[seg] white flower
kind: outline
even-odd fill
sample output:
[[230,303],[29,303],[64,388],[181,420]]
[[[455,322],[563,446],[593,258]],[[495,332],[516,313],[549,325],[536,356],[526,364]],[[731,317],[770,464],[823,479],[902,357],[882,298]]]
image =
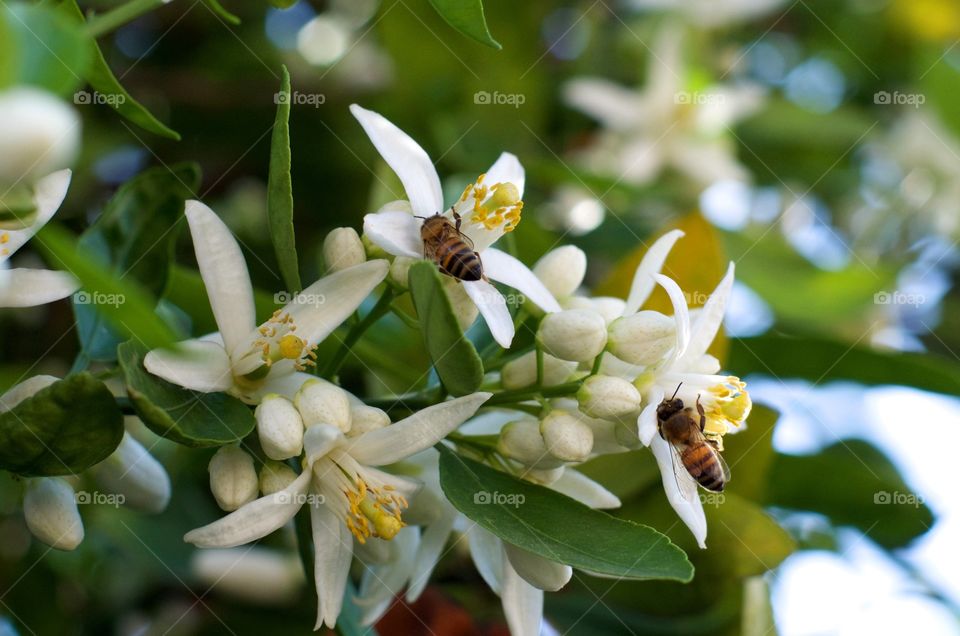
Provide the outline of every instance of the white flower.
[[[506,363],[501,370],[501,381],[504,388],[508,390],[513,390],[533,385],[537,379],[537,373],[536,352],[530,351]],[[552,386],[564,383],[577,370],[577,363],[558,359],[547,353],[543,353],[543,386]]]
[[288,605],[297,600],[305,582],[302,568],[297,556],[258,546],[244,548],[199,550],[191,556],[190,566],[192,573],[208,590],[229,595],[244,601],[268,605]]
[[322,249],[324,264],[329,272],[339,271],[365,262],[366,258],[365,248],[355,229],[348,227],[340,227],[330,231],[325,238]]
[[592,429],[583,421],[572,413],[562,409],[554,409],[540,421],[540,429],[546,449],[552,456],[567,462],[581,462],[588,459],[593,450],[594,439]]
[[314,573],[319,602],[317,626],[333,627],[340,612],[355,538],[362,544],[372,537],[391,539],[405,526],[400,514],[407,505],[407,498],[417,491],[418,484],[408,479],[392,475],[374,467],[395,463],[436,443],[470,417],[490,397],[491,393],[476,393],[426,408],[395,424],[348,438],[335,426],[319,424],[307,430],[304,441],[305,455],[303,472],[285,489],[260,498],[215,522],[187,533],[184,540],[200,547],[235,547],[261,538],[285,525],[305,503],[310,506],[315,554]]
[[5,229],[8,224],[0,224],[0,308],[13,307],[28,307],[49,303],[68,296],[78,289],[79,284],[73,276],[65,272],[21,268],[9,269],[8,262],[11,256],[41,229],[57,211],[65,197],[71,178],[71,170],[61,170],[38,180],[33,186],[33,211],[29,219],[18,221],[14,229]]
[[313,364],[313,348],[326,337],[355,310],[369,293],[387,276],[388,264],[385,260],[373,260],[340,271],[320,279],[301,292],[287,305],[258,327],[255,318],[253,291],[246,265],[239,246],[227,227],[208,207],[198,201],[187,201],[185,213],[189,224],[199,267],[219,330],[216,334],[183,342],[173,349],[150,350],[143,362],[148,371],[172,383],[201,392],[226,391],[249,403],[257,403],[264,394],[271,392],[282,394],[290,381],[299,386],[309,375],[296,373]]
[[74,550],[84,539],[84,528],[78,511],[75,493],[69,483],[58,477],[41,477],[27,480],[23,504],[26,523],[32,534],[41,541],[54,548],[62,550]]
[[304,429],[304,424],[301,414],[291,401],[284,397],[276,394],[267,394],[256,408],[255,413],[258,434],[261,446],[268,458],[275,460],[282,460],[297,456],[302,452]]
[[629,4],[637,9],[650,10],[672,10],[681,15],[689,22],[707,28],[715,28],[733,23],[757,18],[771,12],[785,4],[786,0],[628,0]]
[[[390,203],[377,213],[365,215],[364,234],[378,246],[395,256],[424,258],[424,247],[420,232],[421,219],[441,213],[451,218],[454,210],[462,217],[462,231],[472,242],[482,260],[484,273],[490,279],[515,288],[543,310],[549,312],[560,310],[556,300],[530,270],[515,258],[490,246],[501,236],[515,228],[520,219],[525,178],[524,170],[514,155],[504,152],[488,172],[467,188],[461,197],[450,206],[444,204],[439,176],[426,152],[408,135],[377,113],[352,105],[351,110],[381,155],[403,183],[409,202],[409,207],[403,202]],[[496,341],[506,349],[512,341],[515,328],[504,298],[488,280],[462,281],[462,286],[478,308]]]
[[220,447],[210,461],[208,466],[210,489],[220,508],[226,511],[233,511],[257,498],[259,487],[259,478],[256,472],[252,456],[235,444]]
[[167,507],[171,494],[171,484],[169,476],[162,464],[149,453],[147,449],[126,431],[117,449],[107,458],[90,469],[91,473],[102,488],[110,492],[122,495],[124,505],[151,513],[160,513]]
[[735,149],[727,133],[728,128],[760,107],[764,95],[761,88],[751,85],[714,85],[703,90],[691,91],[683,79],[688,75],[682,60],[682,33],[675,25],[668,25],[659,32],[651,51],[647,72],[647,83],[643,90],[635,91],[610,82],[606,79],[585,77],[572,80],[565,86],[564,95],[568,104],[598,120],[604,128],[596,143],[584,156],[585,163],[597,172],[610,174],[636,185],[649,183],[666,168],[673,168],[704,187],[720,179],[747,180],[748,173],[735,159]]
[[619,377],[597,374],[587,378],[581,386],[576,395],[580,410],[589,417],[602,419],[606,418],[615,419],[636,412],[641,403],[641,396],[639,391],[631,382]]
[[80,118],[74,109],[52,94],[34,87],[23,86],[0,91],[0,182],[5,190],[12,185],[21,182],[31,183],[39,177],[69,166],[76,156],[80,142],[81,124]]
[[570,309],[549,314],[543,318],[539,326],[536,338],[545,351],[562,360],[585,362],[593,359],[602,352],[607,342],[607,331],[605,319],[598,313],[589,309]]
[[572,295],[580,287],[586,273],[587,261],[585,253],[578,247],[571,245],[566,245],[554,249],[542,256],[533,267],[533,272],[556,299],[561,300]]

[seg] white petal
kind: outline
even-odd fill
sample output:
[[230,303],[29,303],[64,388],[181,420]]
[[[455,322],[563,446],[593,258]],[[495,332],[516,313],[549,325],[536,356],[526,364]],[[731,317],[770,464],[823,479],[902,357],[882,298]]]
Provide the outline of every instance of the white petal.
[[363,232],[372,242],[392,255],[414,258],[424,258],[424,253],[420,230],[421,221],[417,219],[408,212],[393,210],[364,215]]
[[691,330],[690,343],[681,359],[685,361],[691,361],[704,355],[716,336],[722,323],[727,303],[734,280],[734,263],[731,261],[726,274],[709,297],[703,308],[699,311],[696,319],[693,323]]
[[318,598],[318,614],[315,631],[324,624],[332,630],[340,613],[352,554],[352,536],[346,526],[327,505],[315,504],[311,506],[311,520],[315,555],[314,576]]
[[311,465],[319,459],[325,456],[334,448],[343,442],[344,438],[342,431],[336,426],[325,424],[318,424],[307,428],[305,433],[303,442],[304,448],[304,456],[307,465]]
[[611,509],[620,507],[621,503],[619,498],[600,484],[582,473],[571,468],[567,467],[559,479],[550,485],[551,489],[570,497],[591,508],[598,509]]
[[506,542],[504,542],[504,549],[512,568],[527,582],[540,590],[551,591],[557,591],[564,587],[573,575],[570,566],[555,562]]
[[503,152],[485,174],[484,183],[490,187],[499,183],[511,183],[517,187],[519,196],[522,200],[525,186],[525,172],[518,158],[511,153]]
[[295,372],[284,374],[274,373],[272,368],[268,375],[265,384],[249,394],[251,403],[258,404],[264,396],[270,393],[275,393],[283,396],[293,401],[295,395],[305,382],[312,380],[326,382],[325,380],[309,373],[303,372]]
[[359,463],[370,466],[380,466],[396,462],[434,445],[472,416],[476,411],[493,394],[486,392],[479,392],[428,407],[394,424],[362,434],[353,441],[349,449],[350,453]]
[[493,534],[470,521],[471,525],[467,531],[470,553],[476,569],[492,591],[497,594],[501,594],[504,573],[503,568],[504,558],[501,540]]
[[232,387],[233,379],[229,360],[223,347],[217,343],[199,340],[188,340],[177,344],[174,349],[155,349],[147,353],[144,359],[144,366],[149,372],[170,382],[189,389],[202,392],[213,392],[226,391]]
[[411,525],[400,530],[395,538],[389,541],[374,539],[367,543],[376,542],[386,544],[391,554],[389,563],[375,568],[368,567],[364,573],[359,595],[355,600],[356,605],[362,609],[360,621],[362,626],[368,626],[377,622],[397,600],[396,598],[409,578],[410,572],[414,565],[414,560],[419,542],[419,528]]
[[[687,479],[676,474],[673,463],[673,453],[670,444],[657,435],[653,439],[650,447],[656,459],[661,475],[663,485],[668,501],[680,518],[690,530],[701,548],[706,548],[705,541],[707,533],[707,525],[701,501],[698,495],[696,482],[692,479]],[[676,470],[684,470],[682,466]]]
[[22,401],[34,395],[41,390],[60,380],[57,377],[48,375],[37,375],[29,378],[19,383],[12,387],[0,396],[0,413],[8,411],[14,408]]
[[640,442],[649,447],[654,437],[658,435],[658,426],[656,410],[664,396],[663,390],[659,388],[654,388],[649,397],[650,400],[639,416],[638,421],[638,433]]
[[482,260],[484,271],[489,278],[507,285],[521,292],[524,296],[546,312],[556,312],[561,310],[559,303],[530,269],[519,260],[508,254],[494,248],[488,248],[482,252]]
[[80,285],[76,278],[68,272],[37,269],[18,269],[0,270],[0,307],[29,307],[41,305],[67,297],[77,290]]
[[676,242],[684,233],[680,230],[673,230],[663,235],[648,249],[635,273],[624,311],[624,315],[629,315],[637,312],[642,305],[646,302],[655,285],[653,275],[660,272],[669,253]]
[[34,184],[33,203],[35,209],[31,224],[19,230],[0,231],[0,235],[6,235],[6,241],[0,250],[0,263],[4,262],[31,238],[46,224],[59,208],[66,195],[71,179],[72,172],[68,169],[55,172],[39,180]]
[[506,304],[506,300],[494,286],[486,281],[463,281],[464,289],[477,306],[495,340],[504,348],[509,348],[512,342],[515,331],[512,318]]
[[619,130],[639,125],[642,114],[639,108],[641,104],[638,94],[634,91],[600,78],[583,77],[567,82],[563,89],[563,98],[566,103],[599,121],[608,129]]
[[443,552],[453,528],[454,523],[459,513],[451,506],[445,505],[440,517],[426,528],[422,535],[414,562],[414,566],[406,596],[407,603],[412,603],[416,601],[424,590],[435,567],[443,555]]
[[502,557],[503,563],[503,584],[501,592],[501,599],[506,620],[512,636],[539,636],[543,611],[543,591],[531,585],[515,571],[506,555],[504,548]]
[[189,532],[184,536],[184,540],[199,547],[233,547],[251,542],[261,538],[280,528],[296,514],[301,507],[311,479],[311,471],[305,471],[285,489],[252,501],[226,516],[212,523]]
[[239,245],[223,221],[207,206],[197,200],[188,200],[185,205],[185,212],[189,225],[198,264],[214,316],[228,353],[233,357],[237,347],[245,343],[247,335],[256,327],[253,291],[247,268]]
[[682,291],[676,283],[669,277],[655,273],[654,278],[667,293],[673,306],[676,325],[676,343],[670,356],[673,360],[677,360],[685,353],[690,341],[690,322],[687,303]]
[[427,154],[419,144],[392,123],[379,114],[352,103],[350,107],[351,112],[359,122],[382,157],[398,176],[404,187],[414,213],[421,216],[428,216],[441,212],[443,208],[442,192],[439,177],[433,164]]

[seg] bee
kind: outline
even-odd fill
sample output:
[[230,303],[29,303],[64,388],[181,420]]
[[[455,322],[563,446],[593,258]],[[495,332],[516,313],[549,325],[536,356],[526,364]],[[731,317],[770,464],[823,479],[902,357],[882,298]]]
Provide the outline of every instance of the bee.
[[[707,491],[722,492],[730,477],[730,472],[718,449],[717,443],[707,438],[703,433],[707,418],[697,396],[696,407],[699,418],[695,418],[692,407],[684,407],[683,401],[675,397],[680,386],[670,399],[664,399],[657,407],[658,430],[661,437],[671,445],[673,456],[675,477],[679,480],[691,478]],[[678,461],[684,470],[678,470]],[[686,489],[680,488],[682,494]]]
[[479,254],[474,249],[473,243],[460,229],[462,220],[459,214],[453,211],[454,222],[439,213],[425,218],[421,228],[421,235],[424,245],[424,257],[434,261],[443,272],[461,281],[477,281],[485,278]]

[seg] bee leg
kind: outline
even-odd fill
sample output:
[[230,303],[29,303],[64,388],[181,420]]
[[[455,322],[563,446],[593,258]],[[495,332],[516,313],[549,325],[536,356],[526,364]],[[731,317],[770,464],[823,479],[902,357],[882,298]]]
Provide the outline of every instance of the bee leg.
[[458,214],[454,208],[450,208],[455,221],[455,228],[457,232],[460,232],[461,228],[462,221],[462,217]]
[[705,413],[703,408],[699,401],[699,394],[696,401],[696,407],[698,412],[700,416],[700,430],[701,434],[704,431],[706,422]]

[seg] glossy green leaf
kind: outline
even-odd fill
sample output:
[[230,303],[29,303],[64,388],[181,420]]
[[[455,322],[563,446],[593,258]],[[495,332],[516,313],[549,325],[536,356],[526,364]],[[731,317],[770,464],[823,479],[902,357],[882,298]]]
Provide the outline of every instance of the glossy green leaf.
[[277,111],[272,134],[268,186],[268,197],[267,206],[271,237],[285,286],[288,291],[296,292],[302,289],[298,265],[293,222],[293,197],[290,171],[291,165],[289,121],[291,87],[289,74],[285,66],[282,69],[282,79],[277,101]]
[[[229,11],[217,0],[204,0],[205,3],[210,10],[216,15],[228,23],[235,26],[241,24],[241,19],[237,16]],[[292,3],[288,6],[292,6],[293,2]]]
[[269,3],[273,6],[282,9],[286,9],[292,7],[299,0],[269,0]]
[[[79,247],[88,254],[95,255],[109,265],[109,271],[119,279],[132,279],[155,297],[160,295],[166,286],[169,267],[183,212],[185,199],[193,197],[200,183],[200,168],[194,164],[179,164],[170,168],[160,167],[145,171],[122,186],[111,199],[98,219],[80,238]],[[116,360],[116,346],[125,339],[107,325],[103,314],[91,303],[79,304],[75,298],[74,309],[78,322],[78,335],[85,355],[92,360]]]
[[411,265],[409,272],[409,286],[422,331],[424,343],[442,383],[451,394],[457,396],[472,393],[479,387],[483,379],[483,365],[474,345],[464,337],[452,308],[450,301],[443,288],[438,269],[433,263],[422,261]]
[[156,434],[183,445],[195,447],[218,446],[240,440],[253,430],[255,422],[251,409],[238,400],[224,393],[200,393],[174,385],[151,374],[145,369],[142,362],[148,350],[140,344],[131,341],[121,344],[118,349],[119,359],[126,380],[128,393],[138,414],[145,424]]
[[797,378],[809,380],[816,384],[834,380],[848,380],[867,385],[901,385],[953,395],[960,395],[960,364],[950,359],[931,353],[885,352],[815,336],[796,337],[774,334],[733,341],[729,368],[742,376],[754,373],[769,375],[779,378]]
[[481,43],[496,49],[502,49],[500,43],[495,40],[490,33],[485,19],[483,5],[481,0],[429,0],[438,13],[454,28],[463,34]]
[[41,230],[35,243],[44,252],[55,267],[69,272],[80,281],[82,289],[74,295],[74,303],[89,304],[109,322],[116,332],[134,337],[150,348],[169,346],[176,341],[175,333],[154,311],[156,301],[142,285],[130,278],[120,278],[105,264],[79,245],[75,237],[56,225],[49,224]]
[[25,476],[44,476],[76,474],[103,460],[113,452],[123,436],[123,418],[114,398],[105,385],[88,373],[78,373],[56,382],[17,404],[12,410],[0,414],[0,468]]
[[608,515],[546,488],[515,478],[443,448],[440,460],[440,478],[443,491],[452,504],[470,519],[507,542],[549,559],[592,573],[627,579],[665,579],[688,581],[693,577],[693,569],[685,554],[666,537],[652,528]]
[[8,84],[29,84],[39,86],[65,96],[82,83],[90,60],[89,40],[77,23],[52,6],[40,4],[4,3],[0,8],[6,30],[9,36],[8,42],[0,45],[0,50],[10,57],[0,58],[0,76]]
[[777,476],[768,483],[767,505],[817,512],[826,515],[836,524],[856,527],[885,548],[903,547],[928,530],[934,522],[933,515],[920,496],[907,485],[896,468],[880,450],[865,441],[852,439],[838,442],[815,454],[802,456],[778,454],[771,469],[771,474]]
[[779,415],[776,411],[759,404],[754,404],[744,429],[728,435],[724,439],[724,450],[723,455],[731,471],[731,481],[727,484],[725,492],[732,492],[755,501],[762,501],[768,483],[777,477],[770,472],[774,456],[773,442],[773,431]]

